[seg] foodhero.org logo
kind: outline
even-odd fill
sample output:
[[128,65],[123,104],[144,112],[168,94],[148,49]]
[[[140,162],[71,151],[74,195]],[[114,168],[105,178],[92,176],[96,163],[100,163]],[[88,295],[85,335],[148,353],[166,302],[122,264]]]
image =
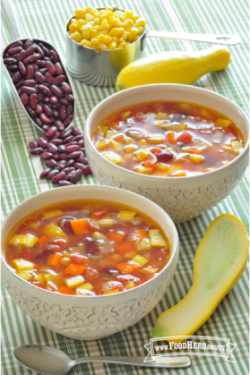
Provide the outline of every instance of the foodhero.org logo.
[[178,356],[182,355],[186,355],[218,357],[224,358],[225,361],[236,362],[232,352],[235,348],[236,344],[229,343],[231,339],[214,337],[204,336],[171,336],[165,337],[150,339],[149,343],[143,346],[148,350],[148,354],[144,362],[149,362],[154,361],[158,357]]

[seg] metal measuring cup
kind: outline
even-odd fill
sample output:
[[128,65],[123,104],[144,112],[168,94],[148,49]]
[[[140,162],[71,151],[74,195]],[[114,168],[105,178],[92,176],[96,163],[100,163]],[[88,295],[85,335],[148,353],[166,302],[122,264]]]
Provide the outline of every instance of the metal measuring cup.
[[[25,38],[21,37],[13,5],[9,0],[1,0],[1,5],[2,7],[1,11],[7,25],[9,31],[11,35],[14,40],[3,48],[1,55],[2,64],[4,67],[6,74],[9,79],[16,94],[19,100],[21,105],[29,117],[32,123],[38,130],[43,131],[43,129],[38,125],[27,111],[18,94],[17,89],[15,85],[12,80],[7,68],[3,61],[5,54],[9,47],[15,43],[15,42],[20,41],[24,42],[31,37]],[[59,62],[60,62],[67,80],[71,86],[72,94],[74,96],[72,83],[59,54],[53,45],[45,40],[37,38],[32,38],[35,43],[42,43],[48,46],[56,52]],[[72,119],[67,126],[65,126],[64,130],[68,129],[72,124],[76,110],[75,105],[75,98],[71,103],[73,106]],[[50,125],[53,126],[53,123]]]
[[[66,66],[70,74],[79,81],[89,85],[105,87],[115,85],[116,78],[121,70],[127,65],[143,56],[143,52],[145,48],[145,41],[147,37],[158,37],[170,39],[177,39],[198,41],[212,43],[228,45],[234,45],[239,43],[240,39],[238,35],[216,34],[197,34],[179,33],[160,31],[149,30],[145,27],[143,33],[138,40],[126,46],[112,50],[97,51],[94,49],[81,45],[70,38],[68,34],[70,22],[74,17],[73,15],[66,24]],[[113,10],[125,11],[114,7]],[[105,8],[97,8],[97,10],[105,10]]]

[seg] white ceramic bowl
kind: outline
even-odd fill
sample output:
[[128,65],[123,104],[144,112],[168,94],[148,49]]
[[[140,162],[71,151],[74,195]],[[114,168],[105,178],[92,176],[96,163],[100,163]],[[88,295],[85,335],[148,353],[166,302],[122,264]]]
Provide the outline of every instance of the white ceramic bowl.
[[166,234],[170,242],[171,250],[171,257],[169,262],[163,270],[155,277],[143,284],[133,289],[116,294],[103,296],[68,296],[47,291],[30,284],[16,275],[7,264],[2,255],[2,280],[6,289],[16,303],[24,312],[41,325],[51,330],[71,338],[85,340],[99,339],[114,334],[136,323],[143,317],[148,314],[163,296],[172,278],[177,265],[179,250],[179,242],[176,228],[169,216],[157,205],[143,197],[131,192],[105,186],[83,186],[79,185],[54,189],[34,196],[25,201],[15,208],[6,218],[2,226],[2,232],[1,245],[2,249],[6,237],[15,224],[30,212],[46,205],[72,199],[104,199],[128,205],[145,213],[158,223]]
[[[136,192],[144,196],[158,204],[168,213],[175,223],[180,223],[192,219],[218,203],[228,195],[234,188],[242,177],[247,166],[248,162],[249,138],[249,122],[243,111],[233,102],[218,94],[208,90],[192,86],[172,84],[157,84],[132,88],[112,95],[98,104],[88,116],[84,130],[86,152],[92,172],[100,184],[113,186]],[[245,147],[242,153],[228,164],[216,170],[200,175],[174,178],[168,177],[156,177],[144,175],[125,169],[108,161],[96,150],[91,140],[95,128],[100,121],[113,112],[128,105],[146,101],[163,100],[175,100],[191,102],[209,107],[231,118],[242,132],[245,142]]]

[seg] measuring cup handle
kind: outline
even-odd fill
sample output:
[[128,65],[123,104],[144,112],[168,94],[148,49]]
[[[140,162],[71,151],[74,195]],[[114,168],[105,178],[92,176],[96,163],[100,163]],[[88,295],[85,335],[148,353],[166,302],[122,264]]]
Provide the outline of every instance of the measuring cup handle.
[[7,24],[8,29],[11,35],[12,39],[16,40],[17,39],[21,39],[22,37],[19,30],[18,24],[13,6],[10,0],[1,0],[1,6],[2,12],[1,10],[4,19]]
[[147,36],[150,37],[158,37],[162,38],[173,39],[190,40],[204,42],[219,44],[230,45],[234,45],[240,42],[240,38],[238,35],[226,34],[207,34],[209,35],[203,34],[188,33],[170,32],[160,31],[150,30]]

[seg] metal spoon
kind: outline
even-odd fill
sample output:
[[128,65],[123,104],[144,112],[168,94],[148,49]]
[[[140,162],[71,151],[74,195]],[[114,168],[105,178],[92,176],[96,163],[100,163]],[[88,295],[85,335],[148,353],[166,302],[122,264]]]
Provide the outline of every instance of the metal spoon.
[[14,355],[21,364],[30,369],[37,372],[50,375],[60,375],[68,373],[74,366],[84,363],[94,362],[99,363],[105,363],[129,365],[152,368],[163,368],[167,369],[176,368],[186,368],[190,366],[191,362],[189,356],[167,357],[155,357],[155,362],[144,362],[145,358],[143,357],[109,357],[95,356],[73,360],[63,352],[55,348],[39,345],[26,345],[17,347],[14,351]]
[[[4,55],[9,47],[13,44],[18,41],[24,42],[31,37],[22,38],[19,29],[18,23],[16,17],[14,8],[10,0],[1,0],[1,12],[11,36],[14,40],[6,46],[4,48],[2,52],[1,57],[3,63]],[[59,61],[61,64],[65,73],[65,75],[69,82],[71,87],[73,96],[75,97],[73,90],[73,86],[69,76],[67,72],[60,56],[56,49],[52,44],[45,40],[37,38],[32,37],[36,43],[40,43],[38,42],[44,43],[56,52],[59,58]],[[40,131],[43,131],[41,127],[40,128],[28,113],[19,96],[16,88],[12,80],[4,63],[3,64],[6,73],[21,104],[21,105],[32,122]],[[73,118],[64,130],[68,129],[72,124],[76,110],[75,105],[75,100],[71,103],[73,103],[73,113],[72,111]]]

